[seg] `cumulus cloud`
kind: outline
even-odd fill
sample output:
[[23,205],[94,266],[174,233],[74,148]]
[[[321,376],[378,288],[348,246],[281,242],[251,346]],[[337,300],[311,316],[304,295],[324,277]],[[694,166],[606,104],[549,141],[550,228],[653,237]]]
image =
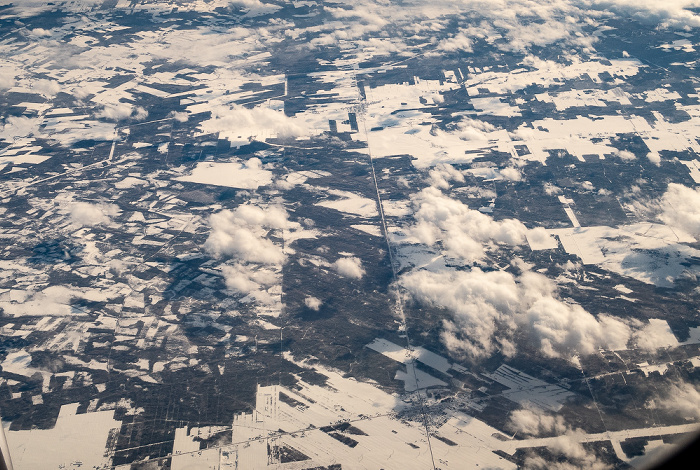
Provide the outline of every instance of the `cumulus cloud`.
[[619,150],[616,155],[623,161],[631,161],[636,160],[636,155],[633,153],[629,151],[625,150]]
[[359,279],[364,276],[365,272],[360,259],[356,257],[341,257],[332,265],[336,272],[341,276],[355,279]]
[[189,113],[185,112],[181,112],[173,111],[168,115],[177,121],[180,122],[187,122],[189,119]]
[[201,123],[202,130],[207,133],[222,133],[222,135],[240,136],[244,138],[257,138],[262,140],[271,133],[283,138],[303,136],[306,131],[294,118],[287,117],[282,110],[278,110],[265,106],[258,106],[250,109],[239,105],[235,105],[230,108],[226,106],[217,108],[212,111],[210,120]]
[[57,285],[48,287],[42,291],[28,293],[20,298],[8,299],[4,301],[0,301],[0,307],[4,310],[5,314],[12,316],[39,315],[69,315],[72,311],[70,304],[71,300],[75,297],[75,293],[67,287]]
[[14,140],[15,138],[31,136],[39,134],[39,127],[42,121],[42,118],[33,118],[22,116],[8,116],[0,131],[0,138],[9,141]]
[[680,184],[670,183],[660,202],[661,213],[660,218],[665,224],[681,230],[700,241],[700,188],[692,189]]
[[6,315],[15,316],[44,316],[48,315],[59,316],[75,314],[80,312],[76,312],[71,305],[74,299],[85,299],[91,301],[102,301],[114,298],[118,293],[107,290],[99,289],[94,290],[77,288],[72,286],[55,285],[44,288],[40,291],[15,291],[9,294],[0,295],[0,307]]
[[6,90],[15,86],[16,81],[15,80],[15,76],[16,76],[14,71],[6,68],[0,68],[0,90]]
[[112,217],[116,216],[119,212],[119,208],[114,204],[79,202],[72,204],[69,208],[69,215],[72,223],[83,226],[94,226],[102,224],[108,224]]
[[463,33],[461,32],[454,36],[443,40],[438,43],[437,48],[439,50],[447,52],[463,51],[464,52],[472,52],[472,40]]
[[403,275],[399,282],[416,300],[423,304],[446,309],[452,316],[443,321],[442,341],[449,350],[459,356],[475,358],[487,357],[499,349],[505,355],[514,355],[516,348],[514,339],[516,331],[530,342],[536,344],[543,355],[550,357],[559,357],[574,361],[577,355],[593,353],[597,348],[621,349],[625,347],[631,336],[632,330],[625,322],[608,315],[594,316],[578,305],[565,302],[557,297],[555,284],[543,275],[527,271],[518,276],[502,271],[483,271],[477,267],[468,271],[446,270],[440,272],[416,271]]
[[99,117],[114,121],[119,121],[130,118],[136,120],[143,120],[148,116],[148,112],[142,107],[120,102],[115,104],[106,104],[103,109],[96,114],[96,117]]
[[657,166],[660,166],[661,160],[660,154],[656,152],[648,152],[646,156],[650,162]]
[[251,204],[244,204],[233,210],[224,210],[210,216],[209,221],[211,232],[204,244],[204,250],[217,258],[227,258],[222,268],[222,273],[227,289],[233,293],[243,295],[242,302],[254,302],[268,307],[281,302],[281,279],[282,265],[287,259],[281,243],[275,243],[269,236],[284,237],[287,243],[309,235],[299,223],[289,221],[287,211],[279,205],[259,206]]
[[543,296],[528,307],[523,318],[519,318],[521,327],[526,327],[529,331],[530,335],[539,341],[541,353],[550,357],[565,357],[572,358],[579,354],[587,355],[592,353],[601,347],[609,349],[625,349],[631,334],[631,328],[621,320],[608,315],[601,314],[596,318],[578,305],[566,303],[551,296]]
[[32,30],[31,29],[30,34],[37,37],[48,37],[52,35],[52,31],[41,28],[36,28]]
[[315,311],[319,311],[319,310],[322,305],[322,301],[319,299],[315,297],[311,296],[307,296],[304,301],[305,306],[308,308]]
[[685,26],[696,27],[700,26],[700,16],[689,9],[700,7],[700,3],[696,0],[670,0],[662,2],[654,0],[583,0],[583,4],[589,4],[596,8],[604,10],[610,10],[633,17],[640,20],[659,24],[663,26]]
[[450,198],[437,189],[429,187],[412,196],[415,224],[406,228],[407,233],[421,243],[432,245],[441,242],[446,254],[451,257],[458,258],[470,263],[481,259],[485,254],[484,248],[487,243],[494,243],[514,246],[524,243],[527,229],[521,222],[515,219],[496,221],[491,217],[476,210],[471,209],[460,201]]
[[548,183],[544,183],[543,188],[546,194],[550,196],[561,194],[562,192],[561,188],[560,188],[553,184],[546,182]]
[[450,188],[450,181],[454,181],[463,183],[465,181],[464,176],[459,170],[455,169],[451,164],[440,163],[430,170],[428,181],[432,187],[445,190]]
[[35,81],[32,85],[32,89],[43,96],[48,97],[52,97],[56,95],[61,89],[60,85],[57,81],[53,80],[44,79],[40,79]]
[[487,122],[474,119],[465,118],[458,123],[456,130],[457,135],[461,140],[470,141],[487,141],[489,138],[488,134],[497,131],[497,128],[491,124]]
[[586,434],[583,430],[571,428],[564,420],[562,416],[553,416],[532,405],[526,405],[523,409],[512,411],[506,426],[511,431],[531,437],[548,436],[554,435],[555,437],[547,447],[555,455],[556,461],[545,460],[542,456],[530,455],[526,457],[523,468],[547,470],[553,469],[560,470],[573,470],[583,468],[590,468],[596,470],[602,470],[610,467],[606,463],[601,462],[595,454],[585,449],[582,444],[586,439]]
[[258,0],[229,0],[229,6],[234,7],[250,10],[260,10],[273,11],[279,9],[280,7],[276,5],[272,4],[266,4]]
[[237,263],[233,265],[226,265],[222,267],[222,272],[227,289],[235,293],[242,294],[262,304],[273,304],[279,296],[274,296],[270,291],[270,287],[279,283],[280,277],[279,271],[269,268],[256,265],[248,265],[241,263]]
[[655,319],[650,319],[646,326],[640,322],[635,323],[638,328],[634,335],[634,341],[636,346],[647,351],[653,351],[659,348],[677,346],[678,342],[676,337],[665,320]]
[[528,405],[521,409],[510,413],[509,420],[506,424],[506,428],[521,435],[534,436],[550,435],[553,433],[557,435],[567,432],[569,429],[565,422],[563,417],[559,415],[555,416],[551,415],[532,405]]
[[695,386],[688,383],[682,382],[678,384],[674,383],[670,385],[660,397],[649,401],[646,406],[652,409],[661,409],[689,420],[695,421],[700,419],[700,390]]
[[209,222],[212,230],[204,246],[207,251],[216,257],[223,256],[234,257],[246,261],[270,264],[283,263],[285,256],[282,247],[268,239],[267,236],[270,230],[280,230],[290,226],[285,209],[276,205],[265,208],[247,204],[238,207],[234,210],[224,210],[211,216]]
[[500,170],[499,171],[500,174],[504,179],[512,181],[522,181],[522,175],[518,169],[514,167],[507,167]]

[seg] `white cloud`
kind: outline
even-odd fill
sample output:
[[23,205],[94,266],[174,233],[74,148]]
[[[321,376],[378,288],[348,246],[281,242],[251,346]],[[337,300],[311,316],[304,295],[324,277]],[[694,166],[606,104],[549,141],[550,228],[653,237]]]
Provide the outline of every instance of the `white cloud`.
[[130,118],[137,120],[142,120],[146,118],[148,114],[146,110],[143,107],[131,105],[133,104],[119,102],[115,104],[106,104],[103,109],[96,114],[96,117],[101,118],[99,117],[114,121],[118,121]]
[[533,249],[540,249],[537,247],[554,247],[558,246],[557,241],[549,234],[545,228],[541,227],[536,227],[536,228],[529,230],[527,234],[527,238],[529,243]]
[[509,430],[522,435],[535,436],[554,434],[563,434],[568,430],[568,426],[566,425],[562,416],[553,416],[534,406],[525,406],[524,408],[511,412],[506,426]]
[[185,112],[180,112],[174,111],[172,112],[171,112],[169,116],[170,116],[174,119],[179,122],[187,122],[189,119],[189,113]]
[[527,229],[520,221],[513,219],[496,221],[489,216],[478,211],[471,209],[460,201],[450,198],[435,188],[429,187],[412,196],[415,224],[406,228],[407,233],[421,243],[434,246],[440,240],[446,254],[469,263],[479,260],[485,255],[485,246],[490,243],[504,244],[515,246],[524,243]]
[[678,346],[678,341],[676,337],[665,320],[655,319],[650,319],[648,323],[644,325],[640,322],[636,325],[639,329],[634,334],[635,345],[639,348],[649,351],[654,351],[660,348]]
[[339,275],[350,278],[359,279],[364,276],[365,272],[360,259],[356,257],[342,257],[337,260],[333,265],[334,268]]
[[464,118],[457,124],[456,132],[459,138],[466,141],[487,141],[489,138],[488,134],[497,131],[497,128],[491,124],[487,122],[474,119]]
[[660,154],[652,151],[653,152],[648,152],[646,156],[650,162],[657,166],[660,166],[661,160]]
[[296,224],[290,224],[287,219],[287,212],[282,207],[274,206],[263,208],[247,204],[238,207],[234,210],[224,210],[211,216],[209,220],[212,230],[204,246],[207,251],[215,256],[228,256],[251,262],[270,264],[281,263],[286,259],[281,245],[276,244],[267,238],[268,232],[272,230],[280,230]]
[[40,79],[35,81],[32,85],[32,89],[43,96],[48,97],[52,97],[56,95],[61,89],[60,85],[57,81],[53,80],[44,79]]
[[279,7],[272,5],[264,5],[261,1],[257,0],[229,0],[228,3],[230,6],[243,8],[246,9],[255,9],[269,7],[269,8],[278,9]]
[[700,188],[692,189],[680,184],[670,183],[660,202],[661,211],[660,218],[665,224],[681,230],[700,241]]
[[429,171],[429,176],[428,181],[430,185],[436,188],[446,190],[450,188],[450,181],[463,182],[465,181],[464,175],[458,170],[451,165],[443,163],[438,163],[434,168]]
[[555,435],[548,445],[548,450],[553,453],[556,460],[546,460],[540,456],[531,455],[526,457],[524,464],[525,469],[554,470],[574,470],[584,468],[595,470],[603,470],[611,467],[599,460],[595,454],[585,449],[582,443],[586,441],[587,434],[582,429],[573,429],[565,422],[562,416],[553,416],[533,406],[528,406],[512,412],[505,426],[512,431],[529,436]]
[[416,271],[403,275],[400,279],[401,285],[421,303],[446,309],[452,317],[444,320],[441,338],[448,349],[454,353],[474,358],[487,357],[497,350],[507,355],[515,354],[514,334],[516,330],[539,347],[541,353],[549,357],[560,357],[575,361],[576,355],[593,353],[599,347],[614,349],[624,348],[631,336],[631,328],[619,319],[601,314],[597,318],[578,305],[565,302],[557,298],[555,284],[540,273],[526,272],[517,277],[505,271],[484,272],[476,267],[468,271],[444,270],[440,272]]
[[71,314],[72,310],[70,306],[70,302],[75,296],[74,291],[64,286],[56,285],[45,288],[43,291],[28,293],[27,297],[18,301],[4,301],[0,302],[0,307],[4,310],[5,314],[12,316],[39,315],[41,316],[49,314],[58,316]]
[[15,74],[14,70],[9,69],[5,68],[0,68],[0,90],[6,90],[15,86],[16,81],[15,80]]
[[500,174],[504,179],[512,181],[521,181],[522,175],[518,169],[514,167],[507,167],[500,170],[499,171]]
[[318,311],[322,305],[322,301],[319,299],[315,297],[311,296],[307,296],[304,301],[305,304],[307,308],[312,309],[310,310]]
[[544,183],[543,187],[546,194],[551,196],[561,194],[562,192],[561,188],[560,188],[553,184],[546,182],[548,183]]
[[14,138],[25,137],[39,134],[39,127],[42,122],[42,118],[33,118],[21,116],[8,116],[0,132],[0,138],[11,142]]
[[621,320],[610,316],[601,314],[597,319],[578,305],[566,303],[550,296],[544,296],[529,305],[523,317],[519,319],[521,327],[528,329],[531,336],[537,339],[542,353],[550,357],[563,357],[572,358],[579,354],[587,355],[595,352],[598,348],[603,347],[609,349],[624,349],[630,337],[631,331],[629,326]]
[[668,0],[664,1],[650,0],[583,0],[583,4],[589,4],[594,7],[603,10],[612,10],[618,13],[622,13],[641,20],[660,24],[663,26],[681,26],[700,27],[700,16],[687,9],[700,7],[700,3],[696,0]]
[[119,295],[117,290],[111,291],[107,289],[84,289],[62,285],[52,285],[40,291],[16,291],[9,295],[0,295],[0,307],[6,315],[17,316],[44,316],[48,315],[57,316],[80,314],[81,310],[75,310],[71,305],[73,299],[86,299],[92,301],[102,301],[111,299]]
[[677,415],[686,419],[694,421],[700,419],[700,390],[695,386],[688,383],[683,382],[670,384],[660,397],[649,401],[646,406],[653,409],[662,409]]
[[279,296],[275,297],[269,291],[270,287],[278,284],[280,280],[280,276],[279,272],[269,268],[257,265],[248,265],[240,263],[233,264],[222,267],[222,272],[226,286],[230,291],[248,296],[252,299],[262,304],[273,304]]
[[30,31],[30,32],[33,36],[42,37],[47,37],[52,35],[52,33],[50,30],[46,30],[42,28],[36,28]]
[[438,43],[437,48],[439,50],[449,52],[461,51],[466,52],[472,52],[472,40],[463,33],[459,32],[454,36],[443,40]]
[[629,151],[625,150],[620,150],[617,152],[617,156],[623,161],[631,161],[636,160],[636,155],[633,153]]
[[206,133],[220,133],[224,136],[241,137],[242,139],[255,138],[262,140],[271,135],[284,138],[304,136],[307,131],[293,118],[287,117],[283,111],[272,109],[266,106],[259,106],[249,109],[235,104],[233,107],[223,106],[212,109],[211,119],[201,123],[202,131]]
[[112,217],[116,216],[119,212],[118,206],[111,204],[99,203],[95,204],[86,202],[77,202],[69,206],[69,213],[71,222],[77,225],[88,226],[92,226],[109,223]]
[[423,304],[445,308],[452,314],[452,319],[444,320],[441,338],[448,349],[454,353],[478,358],[488,356],[500,346],[511,353],[515,350],[510,338],[515,327],[514,318],[518,304],[518,287],[512,275],[502,271],[484,272],[477,268],[470,271],[446,271],[435,273],[424,271],[412,272],[401,277],[400,282],[404,288]]

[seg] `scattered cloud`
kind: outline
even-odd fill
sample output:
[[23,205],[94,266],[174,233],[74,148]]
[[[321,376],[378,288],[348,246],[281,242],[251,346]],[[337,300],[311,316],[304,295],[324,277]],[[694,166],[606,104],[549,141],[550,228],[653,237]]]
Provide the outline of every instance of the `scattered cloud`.
[[36,117],[38,118],[21,116],[8,116],[0,131],[0,138],[8,141],[12,141],[16,138],[25,137],[39,134],[39,127],[42,122],[42,118]]
[[449,164],[443,163],[438,163],[434,168],[429,171],[429,176],[428,181],[430,185],[438,189],[445,190],[450,188],[450,181],[460,182],[462,183],[465,181],[464,174]]
[[15,298],[0,302],[0,306],[3,310],[5,314],[12,316],[39,315],[45,315],[48,311],[53,315],[61,316],[71,314],[72,310],[70,306],[70,302],[75,296],[74,292],[67,287],[59,285],[54,285],[46,288],[39,292],[28,292],[21,298]]
[[507,167],[500,170],[499,171],[500,174],[504,179],[512,181],[522,181],[522,175],[518,169],[514,167]]
[[485,141],[489,140],[488,134],[497,131],[497,128],[488,122],[467,118],[463,118],[458,124],[455,131],[461,140],[470,141]]
[[638,328],[634,335],[634,342],[637,347],[650,352],[660,348],[678,346],[678,340],[665,320],[655,319],[650,319],[646,325],[640,322],[634,325]]
[[262,304],[273,304],[280,295],[275,296],[269,292],[270,287],[279,283],[280,279],[279,271],[266,267],[241,263],[237,263],[232,265],[226,265],[222,267],[222,272],[227,289],[233,292],[248,296],[253,300]]
[[81,314],[80,308],[74,309],[71,305],[74,299],[85,299],[91,301],[103,301],[111,299],[119,295],[118,291],[106,289],[88,289],[62,285],[55,285],[47,287],[40,291],[26,290],[28,291],[15,290],[8,294],[0,295],[0,307],[6,315],[15,316],[44,316],[48,315],[59,316]]
[[15,86],[16,81],[15,78],[15,74],[13,70],[4,68],[0,68],[0,90],[6,90]]
[[43,96],[48,97],[52,97],[56,95],[61,90],[61,86],[58,82],[54,80],[44,79],[40,79],[35,81],[32,85],[32,89]]
[[202,132],[214,134],[218,133],[235,137],[240,136],[241,139],[255,138],[262,140],[271,135],[284,138],[304,136],[307,131],[293,118],[286,116],[282,110],[273,109],[267,106],[259,106],[252,108],[247,108],[237,105],[230,106],[221,106],[212,110],[210,119],[201,123]]
[[498,350],[508,356],[515,354],[514,332],[518,333],[537,345],[542,354],[549,357],[560,357],[576,362],[576,355],[593,353],[597,348],[624,349],[631,336],[631,328],[621,320],[604,314],[595,317],[580,306],[563,301],[557,297],[555,284],[544,275],[527,271],[518,276],[502,271],[483,271],[477,267],[468,271],[444,270],[440,272],[416,271],[403,275],[399,283],[420,303],[446,309],[452,317],[444,320],[441,338],[448,349],[457,355],[475,358],[487,357]]
[[227,256],[250,262],[255,262],[269,264],[282,263],[285,259],[285,255],[281,246],[268,239],[267,236],[270,230],[279,230],[289,227],[286,210],[279,206],[270,206],[265,208],[248,204],[237,207],[234,211],[224,210],[211,216],[209,222],[212,230],[204,246],[205,250],[215,256]]
[[503,244],[514,246],[523,244],[528,229],[517,219],[507,219],[496,221],[491,217],[476,210],[471,209],[462,202],[444,195],[439,189],[429,187],[412,196],[415,224],[406,228],[406,232],[417,241],[432,246],[441,241],[443,249],[448,256],[463,260],[468,263],[475,262],[485,256],[485,248],[489,243]]
[[319,310],[322,305],[322,301],[319,299],[315,297],[311,296],[307,296],[304,301],[305,306],[308,308],[315,311],[319,311]]
[[683,231],[697,240],[700,240],[700,188],[692,189],[680,184],[670,183],[660,202],[661,211],[660,218],[665,224]]
[[336,272],[341,276],[355,279],[359,279],[364,276],[365,272],[360,259],[356,257],[341,257],[332,265]]
[[280,8],[279,6],[272,4],[266,4],[258,0],[229,0],[228,2],[229,6],[236,7],[249,10],[267,10],[274,11]]
[[472,52],[472,40],[463,33],[460,32],[450,38],[444,39],[438,43],[437,48],[438,50],[448,52],[454,52],[458,51],[463,52]]
[[661,160],[660,154],[656,152],[648,152],[646,156],[650,162],[657,166],[660,166]]
[[148,116],[148,112],[142,107],[120,102],[120,103],[105,105],[103,109],[96,114],[96,117],[103,118],[114,121],[119,121],[131,118],[138,121],[143,120]]
[[700,3],[696,0],[670,0],[662,2],[654,0],[583,0],[581,3],[585,5],[589,5],[599,10],[612,11],[619,14],[623,14],[642,21],[656,23],[662,26],[684,27],[682,26],[696,27],[700,27],[700,16],[689,8],[700,8]]
[[537,455],[530,455],[525,458],[524,469],[541,470],[573,470],[583,468],[588,468],[596,470],[602,470],[610,467],[603,462],[592,452],[587,450],[582,444],[586,439],[587,434],[583,430],[571,428],[560,415],[554,416],[532,405],[527,405],[523,408],[512,412],[505,427],[517,434],[522,434],[529,437],[556,436],[547,447],[550,452],[554,454],[556,460],[552,461]]
[[623,161],[632,161],[637,159],[635,158],[637,158],[635,154],[629,151],[625,150],[619,150],[616,155]]
[[686,419],[694,421],[700,419],[700,389],[696,386],[682,381],[681,383],[673,383],[668,386],[660,397],[649,401],[646,405],[648,408],[664,410],[671,413]]
[[557,195],[561,194],[562,192],[561,188],[551,183],[547,182],[543,184],[543,188],[546,194],[550,196]]
[[110,223],[112,217],[116,216],[119,212],[119,208],[115,204],[79,202],[70,205],[69,210],[69,215],[72,223],[83,226],[93,226]]
[[189,113],[185,112],[181,112],[173,111],[169,115],[174,119],[179,122],[187,122],[189,119]]
[[556,435],[563,434],[569,429],[565,422],[563,417],[559,415],[555,416],[547,413],[543,410],[532,405],[528,405],[521,409],[510,412],[509,420],[506,424],[506,428],[513,432],[523,435],[540,437],[539,436],[555,434]]

